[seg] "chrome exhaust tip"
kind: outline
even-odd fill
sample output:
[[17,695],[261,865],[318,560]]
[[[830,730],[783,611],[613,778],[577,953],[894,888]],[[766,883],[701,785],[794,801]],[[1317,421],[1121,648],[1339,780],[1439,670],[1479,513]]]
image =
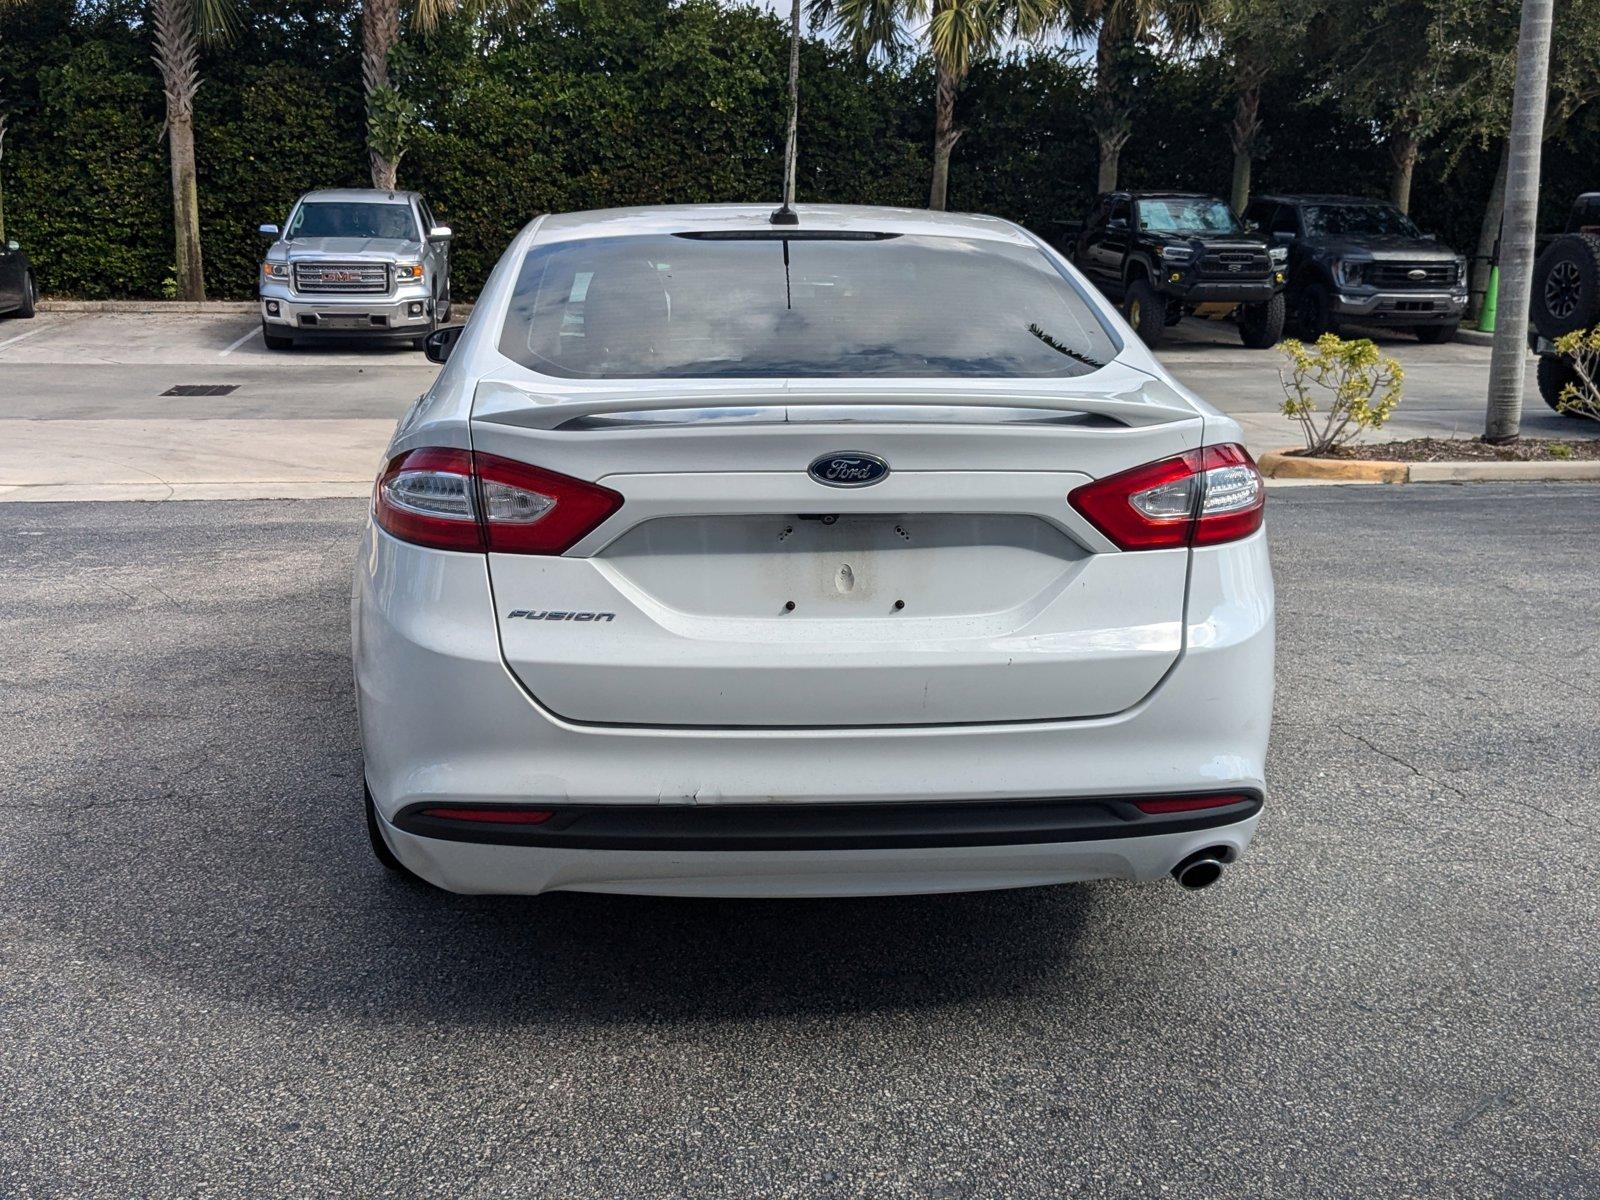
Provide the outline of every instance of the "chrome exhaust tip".
[[1176,865],[1171,873],[1178,884],[1186,890],[1196,891],[1210,886],[1219,880],[1224,870],[1223,851],[1216,849],[1207,849],[1195,853]]

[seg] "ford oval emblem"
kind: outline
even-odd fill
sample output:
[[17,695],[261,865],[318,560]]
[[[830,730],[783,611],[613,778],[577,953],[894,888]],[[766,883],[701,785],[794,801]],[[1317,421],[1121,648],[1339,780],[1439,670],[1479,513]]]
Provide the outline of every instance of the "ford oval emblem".
[[1418,268],[1412,268],[1407,273],[1407,278],[1414,280],[1421,280],[1427,278],[1427,273],[1424,269]]
[[857,452],[837,452],[823,455],[812,462],[808,470],[809,475],[818,482],[831,487],[856,488],[875,484],[887,477],[890,472],[888,464],[879,456]]

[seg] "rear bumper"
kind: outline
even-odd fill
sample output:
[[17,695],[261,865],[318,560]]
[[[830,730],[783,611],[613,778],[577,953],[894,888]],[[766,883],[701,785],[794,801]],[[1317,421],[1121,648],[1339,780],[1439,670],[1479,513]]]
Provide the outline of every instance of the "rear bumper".
[[756,897],[858,896],[978,891],[1108,879],[1152,882],[1201,849],[1232,862],[1249,844],[1260,816],[1251,817],[1200,830],[1067,842],[956,846],[952,847],[785,850],[688,850],[666,851],[527,847],[453,841],[407,833],[380,819],[382,834],[398,858],[417,875],[447,890],[464,893],[532,894],[560,890],[683,896]]
[[1226,827],[1155,832],[1154,824],[1116,836],[1023,844],[801,849],[639,849],[558,845],[497,845],[426,836],[395,827],[401,813],[425,804],[506,804],[565,809],[599,806],[684,807],[1005,803],[1046,797],[1102,803],[1120,797],[1262,790],[1273,686],[1273,601],[1265,535],[1193,552],[1183,654],[1158,686],[1135,706],[1110,717],[1022,724],[801,729],[659,728],[573,724],[539,706],[515,680],[501,658],[485,559],[402,544],[368,525],[354,583],[353,652],[368,783],[395,854],[420,876],[454,891],[533,892],[556,889],[745,895],[818,895],[1004,887],[1095,878],[1153,879],[1199,848],[1245,848],[1258,818],[1237,813]]
[[1462,319],[1467,303],[1467,294],[1464,289],[1460,291],[1414,292],[1379,292],[1370,294],[1335,292],[1332,308],[1335,315],[1357,322],[1380,325],[1402,325],[1409,326],[1458,323]]

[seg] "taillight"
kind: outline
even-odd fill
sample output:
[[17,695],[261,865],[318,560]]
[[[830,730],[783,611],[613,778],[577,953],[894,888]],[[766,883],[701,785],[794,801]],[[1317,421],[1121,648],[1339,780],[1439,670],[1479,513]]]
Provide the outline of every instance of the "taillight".
[[401,454],[386,465],[375,486],[374,509],[376,522],[394,537],[429,548],[462,551],[557,555],[565,552],[621,507],[623,497],[610,489],[503,458],[456,449],[424,448]]
[[1249,453],[1239,444],[1213,446],[1136,467],[1076,488],[1068,497],[1070,504],[1122,550],[1134,550],[1211,545],[1248,536],[1261,526],[1265,494],[1263,481]]
[[401,455],[390,461],[379,477],[375,489],[374,510],[377,523],[395,537],[429,548],[481,552],[484,547],[472,474],[472,454],[465,450],[423,447]]

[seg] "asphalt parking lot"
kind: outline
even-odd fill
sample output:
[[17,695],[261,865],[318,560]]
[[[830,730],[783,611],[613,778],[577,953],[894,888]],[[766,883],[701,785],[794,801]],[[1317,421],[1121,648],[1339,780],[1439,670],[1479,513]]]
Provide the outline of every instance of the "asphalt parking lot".
[[[258,321],[249,314],[166,315],[51,312],[28,322],[0,322],[0,500],[311,498],[361,495],[368,488],[397,416],[430,383],[437,369],[415,350],[384,344],[314,346],[272,353],[261,344]],[[1243,349],[1233,326],[1188,319],[1160,347],[1165,362],[1190,386],[1242,422],[1248,446],[1258,452],[1294,444],[1299,434],[1279,412],[1278,354]],[[1377,334],[1379,340],[1407,369],[1406,400],[1383,436],[1476,435],[1482,431],[1489,349],[1474,345],[1423,346],[1408,336]],[[1583,432],[1582,423],[1557,416],[1539,399],[1529,370],[1524,431],[1553,437]],[[169,395],[172,388],[209,386],[225,394]]]
[[1600,902],[1595,774],[1600,566],[1593,550],[1600,488],[1419,486],[1275,491],[1269,520],[1280,592],[1280,670],[1268,813],[1249,856],[1207,893],[1106,883],[996,894],[861,901],[711,902],[559,895],[526,900],[455,897],[389,879],[370,861],[359,819],[359,761],[347,657],[348,575],[362,504],[349,500],[167,504],[9,504],[0,527],[0,809],[0,1195],[11,1197],[246,1196],[877,1197],[1600,1197]]

